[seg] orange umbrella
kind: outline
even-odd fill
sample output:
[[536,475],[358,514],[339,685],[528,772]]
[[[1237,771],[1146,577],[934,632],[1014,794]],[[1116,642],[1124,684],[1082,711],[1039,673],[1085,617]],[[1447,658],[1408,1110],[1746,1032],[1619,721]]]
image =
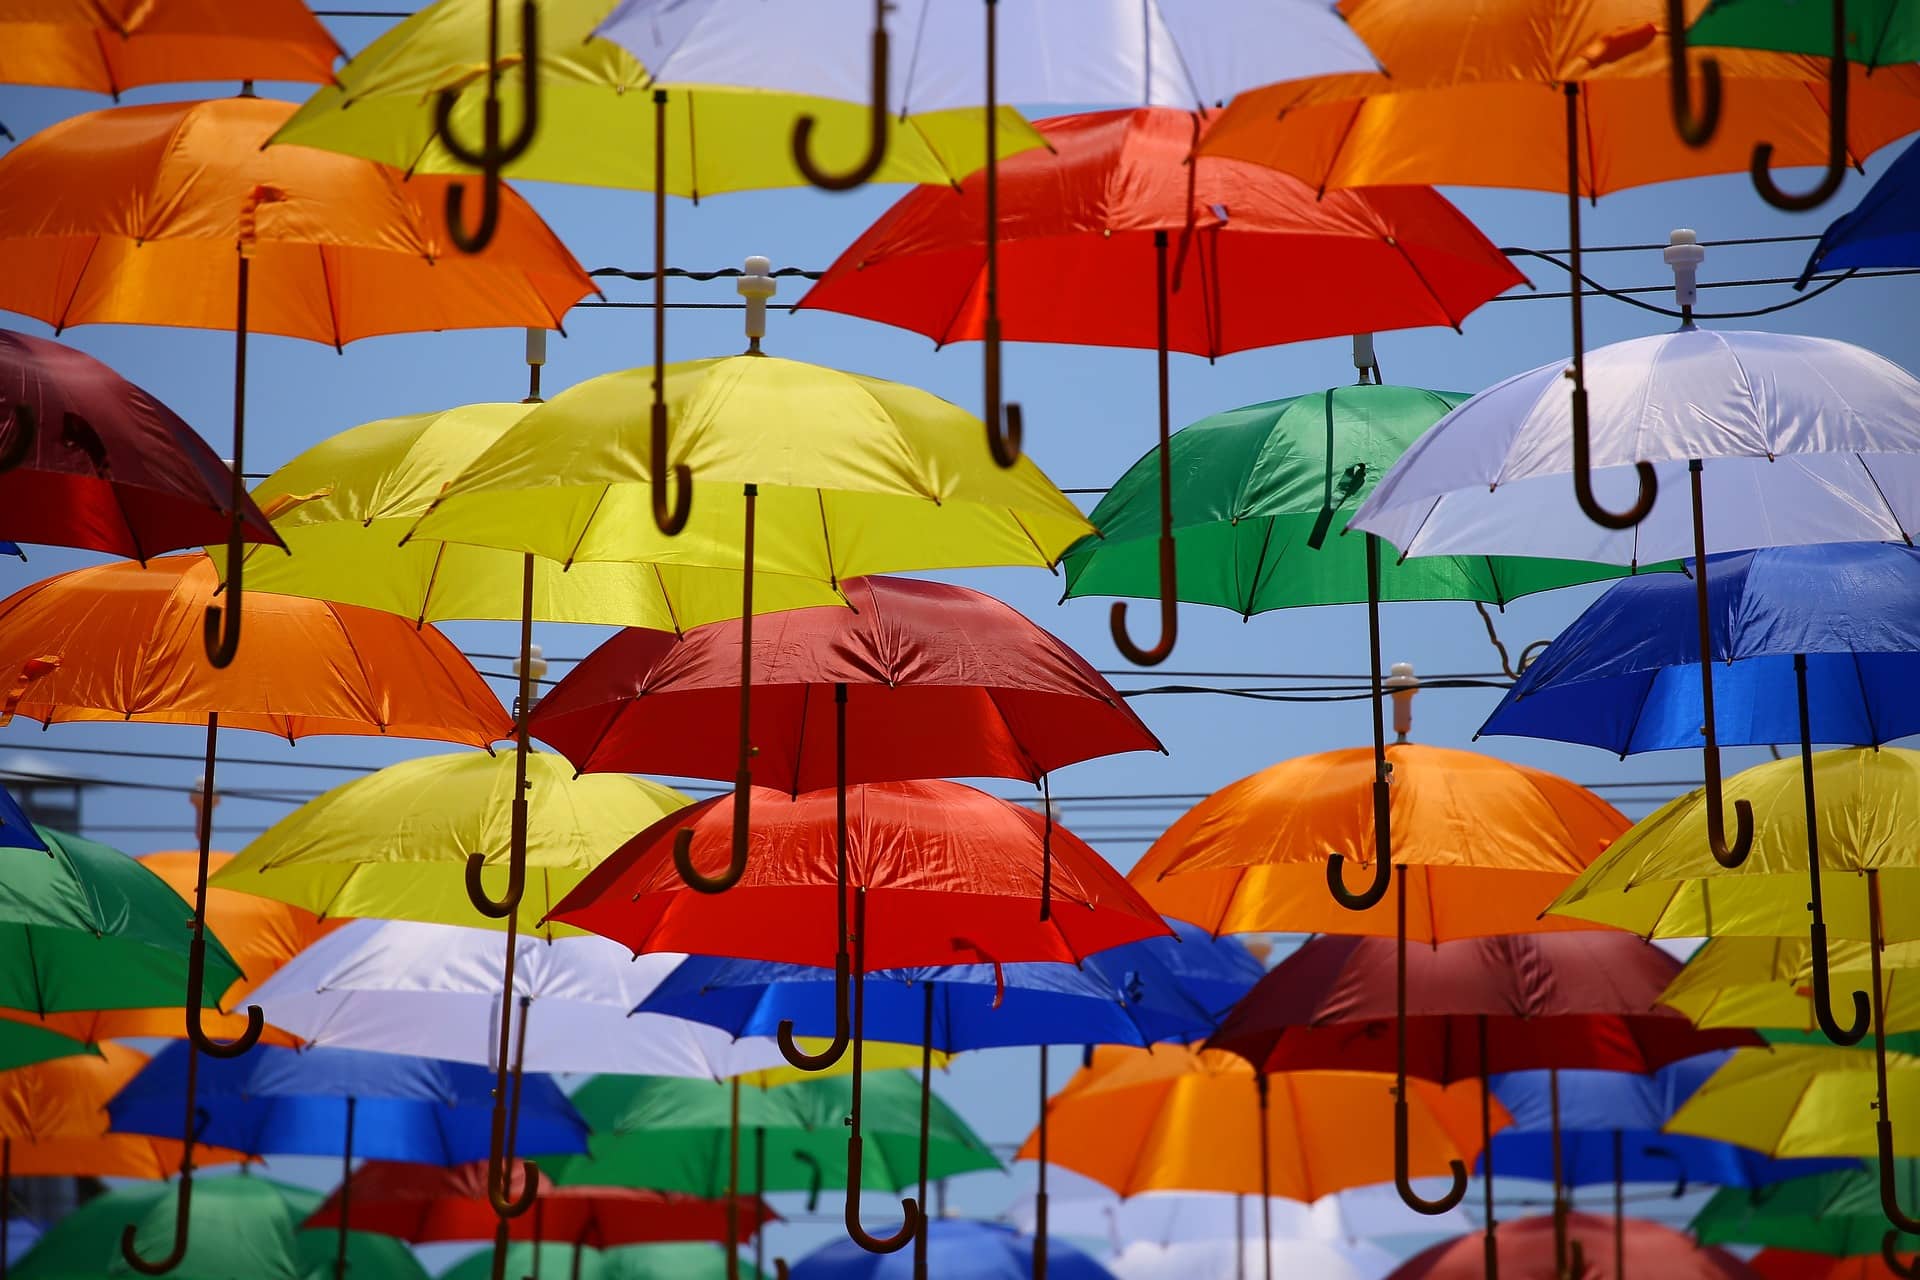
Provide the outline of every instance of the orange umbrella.
[[[1404,184],[1469,185],[1567,192],[1572,306],[1572,401],[1576,496],[1587,517],[1608,528],[1631,528],[1650,510],[1656,491],[1651,467],[1641,467],[1638,501],[1626,512],[1610,512],[1593,498],[1586,455],[1579,199],[1636,185],[1747,169],[1752,148],[1771,139],[1769,157],[1790,165],[1854,161],[1920,127],[1920,67],[1849,68],[1844,112],[1845,155],[1829,158],[1829,60],[1744,50],[1720,50],[1707,101],[1720,100],[1717,131],[1685,121],[1693,140],[1677,136],[1667,119],[1671,105],[1686,111],[1687,81],[1668,54],[1677,19],[1697,17],[1709,0],[1590,0],[1579,5],[1526,0],[1342,0],[1341,11],[1391,74],[1320,77],[1257,90],[1238,96],[1205,137],[1199,151],[1267,164],[1328,188]],[[1761,192],[1782,207],[1808,207],[1766,182]],[[1756,181],[1766,179],[1765,163],[1755,163]]]
[[[1389,779],[1384,805],[1377,802],[1374,752],[1360,747],[1292,759],[1217,791],[1175,822],[1128,876],[1157,910],[1213,929],[1396,935],[1397,1075],[1402,1098],[1395,1106],[1396,1185],[1408,1206],[1430,1215],[1446,1212],[1465,1195],[1468,1166],[1453,1165],[1454,1188],[1438,1202],[1421,1198],[1412,1190],[1405,1043],[1405,949],[1410,930],[1423,941],[1553,929],[1555,922],[1536,918],[1549,902],[1630,825],[1624,815],[1590,792],[1558,776],[1467,752],[1403,743],[1385,747]],[[1375,892],[1355,898],[1343,887],[1343,866],[1348,857],[1367,865],[1383,846],[1375,820],[1396,833],[1390,851],[1400,866],[1391,928]],[[1329,904],[1322,881],[1342,904]],[[1383,890],[1388,876],[1381,872],[1373,882]]]
[[[222,1044],[207,1035],[201,1016],[213,784],[220,724],[296,739],[321,734],[427,738],[483,747],[512,735],[512,722],[478,673],[438,631],[381,611],[275,594],[258,595],[252,612],[262,639],[245,659],[217,669],[200,661],[195,624],[219,585],[211,560],[198,554],[82,569],[32,584],[0,603],[0,673],[2,725],[18,714],[47,724],[71,721],[134,721],[207,726],[206,769],[202,782],[185,1026],[193,1049],[228,1058],[244,1053],[260,1038],[264,1023],[258,1006],[249,1006],[240,1038]],[[148,1275],[170,1270],[185,1254],[190,1206],[191,1145],[183,1151],[174,1253],[154,1264],[133,1253],[131,1226],[121,1240],[128,1264]],[[186,1129],[195,1126],[195,1057],[189,1056]]]
[[[219,1004],[232,1007],[306,946],[344,924],[344,920],[321,920],[308,911],[274,900],[211,886],[207,892],[206,923],[242,970],[243,976],[226,990]],[[143,1037],[179,1038],[187,1034],[179,1007],[38,1014],[31,1011],[0,1009],[0,1018],[34,1022],[87,1042]],[[188,903],[192,903],[198,868],[198,853],[191,850],[152,853],[137,860],[154,872]],[[209,1034],[237,1038],[246,1031],[247,1019],[241,1015],[216,1012],[202,1015],[202,1026]],[[268,1026],[261,1035],[261,1043],[297,1047],[303,1042],[287,1032]],[[209,874],[216,873],[235,855],[216,851],[209,854]]]
[[[452,178],[405,175],[376,163],[298,146],[264,147],[295,104],[243,97],[112,109],[75,117],[48,128],[0,158],[0,307],[40,318],[58,329],[85,323],[149,324],[235,330],[237,338],[233,478],[235,511],[243,507],[246,336],[252,330],[342,345],[357,338],[402,332],[489,327],[558,328],[564,311],[595,287],[554,234],[516,194],[502,192],[497,233],[483,252],[457,253],[448,237],[442,200]],[[215,666],[226,666],[238,645],[242,556],[237,515],[229,537],[228,607],[207,614],[207,652]]]

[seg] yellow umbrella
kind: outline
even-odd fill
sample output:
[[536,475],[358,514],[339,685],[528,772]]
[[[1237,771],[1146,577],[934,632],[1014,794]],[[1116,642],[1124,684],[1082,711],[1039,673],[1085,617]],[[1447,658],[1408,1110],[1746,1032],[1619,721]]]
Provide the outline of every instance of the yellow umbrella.
[[[1754,1027],[1814,1032],[1820,1028],[1811,1000],[1814,971],[1811,942],[1806,938],[1763,938],[1729,937],[1708,941],[1687,963],[1659,999],[1702,1027]],[[1886,1019],[1890,1031],[1920,1030],[1920,989],[1899,976],[1904,969],[1920,969],[1920,943],[1894,943],[1884,949]],[[1863,990],[1869,978],[1871,963],[1866,943],[1844,941],[1830,945],[1830,968],[1835,975],[1844,975]]]
[[[802,1068],[789,1065],[765,1068],[733,1077],[745,1086],[765,1089],[812,1079],[850,1074],[852,1067],[850,1058],[843,1056],[820,1068]],[[863,1071],[922,1068],[923,1046],[914,1044],[866,1041],[863,1045]],[[823,1037],[797,1037],[796,1042],[803,1052],[824,1057],[831,1040]],[[934,1069],[946,1070],[951,1064],[955,1054],[939,1051],[925,1054]]]
[[[1724,1141],[1763,1152],[1771,1157],[1875,1157],[1878,1153],[1875,1116],[1877,1085],[1874,1054],[1827,1045],[1781,1045],[1737,1050],[1667,1121],[1666,1131]],[[1906,1108],[1920,1107],[1920,1056],[1890,1052],[1886,1057],[1888,1089]],[[1904,1133],[1893,1143],[1894,1156],[1920,1157],[1920,1129],[1910,1138]]]

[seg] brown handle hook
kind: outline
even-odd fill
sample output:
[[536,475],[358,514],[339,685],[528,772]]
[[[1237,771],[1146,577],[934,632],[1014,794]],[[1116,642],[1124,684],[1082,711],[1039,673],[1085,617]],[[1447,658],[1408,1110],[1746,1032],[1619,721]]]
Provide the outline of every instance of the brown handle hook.
[[192,1168],[188,1166],[182,1169],[177,1189],[176,1204],[175,1237],[170,1251],[158,1261],[151,1261],[141,1256],[136,1249],[137,1227],[131,1223],[125,1224],[120,1239],[120,1248],[123,1259],[132,1268],[143,1275],[158,1276],[174,1270],[183,1261],[188,1247],[192,1184]]
[[1415,1211],[1424,1215],[1437,1216],[1449,1212],[1462,1201],[1469,1187],[1469,1173],[1464,1163],[1457,1159],[1449,1160],[1449,1167],[1453,1182],[1452,1188],[1438,1200],[1427,1200],[1416,1193],[1411,1184],[1409,1173],[1410,1131],[1409,1105],[1405,1097],[1403,1087],[1395,1097],[1395,1186],[1403,1202]]
[[479,254],[491,241],[499,224],[501,169],[521,157],[529,148],[538,129],[539,111],[539,20],[535,0],[523,0],[520,19],[522,53],[519,68],[523,105],[518,129],[511,139],[502,138],[497,78],[498,52],[498,0],[491,0],[489,16],[489,53],[487,97],[484,106],[482,143],[476,150],[460,141],[453,131],[451,117],[457,101],[457,90],[442,89],[435,100],[435,131],[450,155],[462,165],[482,170],[480,224],[469,232],[464,221],[464,186],[451,184],[446,195],[446,215],[450,240],[465,254]]
[[12,429],[7,436],[4,448],[0,448],[0,472],[9,471],[21,465],[33,451],[37,440],[38,428],[37,416],[31,405],[24,402],[15,402],[9,417],[9,424]]
[[985,426],[989,449],[997,465],[1004,469],[1014,467],[1023,455],[1024,421],[1020,404],[1002,402],[1001,326],[997,315],[990,315],[983,324],[983,361],[985,373]]
[[1696,118],[1692,107],[1685,8],[1684,0],[1668,0],[1666,13],[1670,70],[1671,106],[1676,132],[1689,147],[1699,148],[1705,146],[1717,131],[1722,105],[1722,83],[1721,70],[1716,59],[1709,57],[1702,60],[1700,70],[1702,93],[1701,114]]
[[1327,865],[1327,883],[1331,896],[1349,911],[1365,911],[1382,901],[1391,884],[1391,858],[1389,817],[1390,793],[1389,784],[1385,776],[1376,776],[1373,786],[1375,852],[1373,881],[1359,895],[1348,891],[1344,881],[1344,854],[1330,853]]
[[1174,539],[1163,533],[1159,548],[1160,572],[1160,594],[1158,603],[1161,633],[1159,641],[1150,649],[1142,649],[1131,640],[1126,627],[1127,603],[1116,601],[1110,608],[1110,632],[1116,648],[1132,663],[1143,666],[1157,665],[1169,657],[1177,640],[1178,610]]
[[845,1054],[850,1043],[851,1029],[849,1006],[850,960],[843,946],[835,962],[835,1031],[832,1043],[819,1054],[809,1054],[800,1048],[794,1038],[795,1023],[790,1019],[782,1019],[776,1029],[776,1037],[781,1053],[791,1065],[803,1071],[823,1071],[837,1063]]
[[1621,530],[1636,526],[1651,512],[1657,496],[1658,484],[1654,469],[1648,461],[1635,462],[1638,490],[1634,504],[1625,512],[1614,512],[1600,505],[1592,490],[1591,456],[1587,392],[1583,386],[1576,386],[1572,392],[1572,442],[1573,484],[1577,502],[1588,519],[1605,528]]
[[1851,1027],[1842,1027],[1833,1013],[1828,954],[1827,931],[1824,922],[1817,922],[1810,928],[1813,1000],[1816,1017],[1823,1032],[1836,1045],[1849,1046],[1859,1043],[1869,1030],[1870,1009],[1867,994],[1856,989],[1852,993],[1853,1017]]
[[1743,864],[1751,851],[1754,837],[1754,822],[1752,804],[1745,799],[1735,800],[1735,837],[1731,844],[1727,842],[1719,762],[1719,753],[1716,746],[1706,750],[1707,759],[1705,796],[1710,850],[1717,863],[1730,870]]
[[797,168],[812,186],[831,191],[849,191],[870,181],[886,158],[888,142],[889,39],[884,18],[890,6],[886,0],[876,0],[871,52],[870,134],[866,156],[851,170],[842,174],[830,173],[816,165],[811,155],[811,142],[817,119],[810,113],[799,116],[792,135],[792,154]]
[[1906,1214],[1901,1208],[1898,1198],[1896,1163],[1892,1122],[1883,1114],[1876,1123],[1879,1162],[1879,1187],[1882,1210],[1889,1222],[1900,1231],[1910,1234],[1920,1234],[1920,1220]]
[[[657,528],[666,536],[677,536],[689,521],[692,495],[692,471],[686,464],[668,464],[667,407],[663,401],[657,399],[652,406],[650,432],[650,467],[653,513]],[[673,477],[673,498],[668,500],[668,473]]]
[[504,896],[496,901],[485,889],[483,877],[486,860],[484,854],[472,853],[467,856],[465,868],[465,886],[470,903],[480,914],[493,919],[506,918],[516,910],[523,898],[525,881],[525,866],[523,860],[509,857],[509,882]]
[[731,856],[726,870],[717,877],[707,877],[695,867],[691,857],[692,829],[683,828],[676,832],[673,849],[673,859],[679,875],[690,888],[705,894],[720,894],[733,887],[744,875],[748,860],[748,837],[750,814],[750,778],[743,774],[737,781],[734,799],[734,818],[731,839]]
[[863,1139],[857,1133],[849,1135],[847,1162],[848,1167],[845,1212],[845,1224],[849,1237],[868,1252],[883,1254],[898,1252],[912,1242],[919,1231],[923,1216],[919,1203],[913,1198],[902,1198],[903,1224],[898,1231],[888,1237],[877,1237],[866,1231],[859,1218]]
[[497,1175],[490,1176],[488,1182],[488,1199],[497,1216],[503,1220],[522,1216],[532,1209],[538,1197],[539,1168],[531,1159],[519,1161],[523,1179],[521,1191],[517,1197],[509,1195],[506,1188],[510,1185],[512,1161],[498,1156]]
[[226,575],[223,590],[226,600],[225,606],[210,605],[204,612],[203,639],[208,661],[214,668],[226,668],[233,662],[240,642],[245,546],[240,504],[236,502],[227,540]]
[[1883,1235],[1881,1246],[1881,1257],[1888,1270],[1905,1280],[1920,1280],[1920,1257],[1911,1262],[1901,1262],[1897,1252],[1900,1241],[1900,1231],[1890,1230]]
[[1804,193],[1788,193],[1775,184],[1771,170],[1774,148],[1771,142],[1757,143],[1751,156],[1750,173],[1754,187],[1766,203],[1786,211],[1808,211],[1825,203],[1837,192],[1844,179],[1848,165],[1848,126],[1849,66],[1846,58],[1847,22],[1844,0],[1830,0],[1833,41],[1828,73],[1829,103],[1828,152],[1823,176],[1813,189]]

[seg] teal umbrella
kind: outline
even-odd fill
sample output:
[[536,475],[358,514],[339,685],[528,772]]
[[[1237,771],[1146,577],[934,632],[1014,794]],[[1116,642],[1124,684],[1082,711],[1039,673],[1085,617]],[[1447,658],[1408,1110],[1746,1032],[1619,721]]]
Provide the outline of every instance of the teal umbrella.
[[[600,1250],[567,1244],[517,1242],[508,1246],[505,1256],[505,1275],[536,1280],[715,1280],[716,1276],[725,1277],[724,1252],[719,1246],[701,1243],[648,1244]],[[441,1273],[439,1280],[487,1280],[492,1273],[490,1251],[480,1251]],[[737,1259],[734,1280],[768,1280],[744,1259]]]

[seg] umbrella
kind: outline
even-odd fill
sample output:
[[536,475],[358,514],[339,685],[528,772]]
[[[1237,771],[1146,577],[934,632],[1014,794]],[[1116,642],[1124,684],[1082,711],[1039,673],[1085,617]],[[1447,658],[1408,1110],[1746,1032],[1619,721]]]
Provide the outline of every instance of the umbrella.
[[[941,1276],[964,1276],[971,1280],[1026,1280],[1051,1273],[1063,1280],[1113,1280],[1112,1274],[1087,1254],[1061,1240],[1039,1240],[1000,1224],[940,1218],[927,1224],[928,1255],[939,1258]],[[913,1274],[905,1259],[877,1256],[861,1248],[855,1240],[835,1241],[801,1258],[791,1269],[792,1280],[900,1280]]]
[[0,461],[0,529],[19,540],[103,551],[144,561],[153,554],[222,539],[236,515],[245,541],[271,543],[277,538],[263,513],[244,495],[237,509],[231,504],[229,468],[189,426],[161,402],[93,358],[60,343],[0,329],[0,399],[7,401],[12,428],[6,458]]
[[[335,1233],[301,1230],[300,1223],[322,1199],[318,1192],[251,1176],[203,1179],[192,1201],[193,1245],[174,1273],[182,1280],[315,1280],[332,1271],[336,1250]],[[16,1270],[16,1280],[89,1280],[126,1273],[111,1244],[124,1223],[144,1245],[164,1246],[176,1217],[177,1188],[160,1183],[108,1188],[52,1227]],[[349,1236],[348,1259],[352,1274],[366,1280],[425,1280],[426,1273],[403,1243],[357,1231]]]
[[[1702,1244],[1743,1244],[1840,1257],[1874,1254],[1887,1242],[1886,1224],[1878,1202],[1878,1172],[1855,1166],[1823,1174],[1803,1176],[1751,1188],[1728,1187],[1719,1192],[1696,1216],[1688,1228]],[[1904,1158],[1897,1162],[1896,1177],[1910,1200],[1920,1196],[1920,1162]],[[1920,1240],[1896,1232],[1892,1237],[1893,1248],[1910,1252],[1920,1247]]]
[[1241,1246],[1232,1241],[1208,1240],[1160,1244],[1138,1240],[1128,1245],[1104,1263],[1118,1280],[1239,1280],[1247,1274],[1252,1260],[1259,1261],[1263,1247],[1276,1275],[1311,1276],[1318,1280],[1379,1280],[1395,1266],[1395,1256],[1368,1242],[1283,1237],[1266,1246]]
[[[1877,745],[1920,729],[1920,708],[1907,705],[1908,673],[1920,671],[1920,554],[1903,545],[1867,543],[1781,547],[1709,557],[1710,660],[1718,667],[1718,707],[1725,709],[1710,738],[1734,746],[1798,740],[1802,747],[1804,805],[1810,814],[1815,808],[1812,741]],[[1701,739],[1701,652],[1693,618],[1696,590],[1672,576],[1618,584],[1539,654],[1481,731],[1586,742],[1620,752],[1693,746]],[[1867,1032],[1868,999],[1857,991],[1850,1025],[1837,1021],[1830,996],[1826,936],[1817,845],[1808,854],[1814,1008],[1819,1024],[1837,1044],[1857,1043]]]
[[[47,1083],[49,1073],[28,1070],[37,1064],[59,1061],[75,1055],[100,1055],[102,1050],[43,1028],[15,1023],[0,1024],[0,1277],[6,1277],[11,1260],[10,1232],[14,1224],[10,1216],[13,1147],[16,1139],[27,1149],[42,1141],[94,1137],[97,1130],[83,1111],[58,1098],[42,1113],[21,1104],[41,1101],[38,1087]],[[71,1077],[74,1073],[61,1071],[60,1076]]]
[[[1812,1006],[1813,958],[1809,940],[1730,936],[1712,939],[1698,949],[1660,997],[1661,1002],[1678,1010],[1699,1026],[1746,1026],[1793,1030],[1825,1036]],[[1882,948],[1883,991],[1888,1027],[1895,1031],[1920,1031],[1920,1012],[1903,971],[1920,967],[1920,943],[1893,943]],[[1864,983],[1872,968],[1866,942],[1840,941],[1830,945],[1831,972]]]
[[30,817],[15,798],[0,786],[0,848],[14,848],[45,852],[51,852],[45,840],[35,828]]
[[[12,1176],[78,1176],[163,1180],[179,1165],[183,1146],[174,1140],[108,1131],[107,1103],[149,1061],[148,1056],[124,1044],[109,1042],[96,1046],[96,1053],[66,1056],[0,1073],[0,1130],[6,1137],[7,1166]],[[196,1149],[196,1164],[230,1163],[247,1158],[238,1151],[203,1146]]]
[[[505,1254],[507,1273],[539,1280],[544,1262],[549,1277],[567,1276],[568,1280],[711,1280],[717,1270],[726,1276],[727,1259],[721,1247],[700,1243],[632,1245],[602,1250],[569,1245],[516,1243],[509,1246]],[[485,1280],[490,1274],[485,1254],[470,1257],[441,1273],[439,1280]],[[770,1280],[742,1259],[735,1259],[731,1280]]]
[[301,0],[271,0],[237,7],[214,0],[159,0],[153,3],[106,2],[13,0],[0,8],[0,83],[79,89],[119,96],[128,89],[155,84],[219,81],[289,81],[324,84],[330,80],[338,46]]
[[[1159,379],[1159,642],[1145,649],[1128,638],[1124,604],[1114,604],[1109,626],[1115,643],[1133,663],[1156,664],[1172,653],[1178,602],[1168,410],[1169,350],[1208,355],[1335,335],[1434,324],[1458,325],[1470,310],[1524,280],[1504,256],[1436,192],[1412,188],[1340,193],[1325,201],[1297,179],[1235,161],[1188,162],[1206,127],[1205,113],[1140,108],[1058,118],[1042,126],[1050,148],[1013,158],[998,168],[1007,229],[982,216],[986,179],[962,185],[960,200],[931,188],[911,193],[845,251],[800,304],[902,325],[941,341],[985,337],[996,362],[999,338],[1157,348]],[[1272,308],[1259,280],[1286,277],[1317,299],[1312,307]],[[981,299],[998,299],[999,256],[1007,258],[1005,307]],[[1146,320],[1148,281],[1156,299],[1153,325]],[[1178,236],[1178,264],[1169,274],[1169,247]],[[1195,285],[1184,289],[1191,256]]]
[[[1564,1270],[1556,1263],[1556,1221],[1548,1217],[1525,1218],[1509,1224],[1500,1236],[1503,1271],[1519,1280],[1592,1280],[1629,1273],[1669,1280],[1751,1280],[1752,1273],[1731,1254],[1716,1248],[1702,1248],[1678,1231],[1647,1221],[1630,1218],[1616,1235],[1615,1224],[1605,1217],[1576,1213],[1566,1217],[1566,1229],[1571,1238],[1572,1267]],[[1386,1280],[1479,1280],[1483,1258],[1473,1235],[1434,1245],[1401,1265]]]
[[1893,1276],[1906,1276],[1906,1268],[1892,1269],[1880,1256],[1862,1256],[1839,1258],[1771,1248],[1762,1251],[1749,1260],[1749,1269],[1764,1280],[1890,1280]]
[[1810,255],[1799,285],[1803,286],[1820,269],[1908,266],[1920,261],[1920,226],[1916,226],[1909,213],[1920,178],[1920,144],[1903,150],[1855,207],[1828,226]]
[[[449,184],[309,149],[263,146],[294,109],[290,103],[244,98],[118,108],[61,121],[0,158],[0,226],[0,304],[61,328],[84,323],[133,323],[234,330],[236,336],[233,457],[227,550],[231,567],[243,553],[246,338],[251,330],[340,344],[370,335],[460,328],[558,326],[560,314],[594,288],[584,272],[529,206],[512,197],[498,243],[478,258],[445,253],[443,220],[432,204]],[[240,572],[230,568],[224,605],[207,613],[205,644],[210,663],[224,668],[238,649],[242,585]]]

